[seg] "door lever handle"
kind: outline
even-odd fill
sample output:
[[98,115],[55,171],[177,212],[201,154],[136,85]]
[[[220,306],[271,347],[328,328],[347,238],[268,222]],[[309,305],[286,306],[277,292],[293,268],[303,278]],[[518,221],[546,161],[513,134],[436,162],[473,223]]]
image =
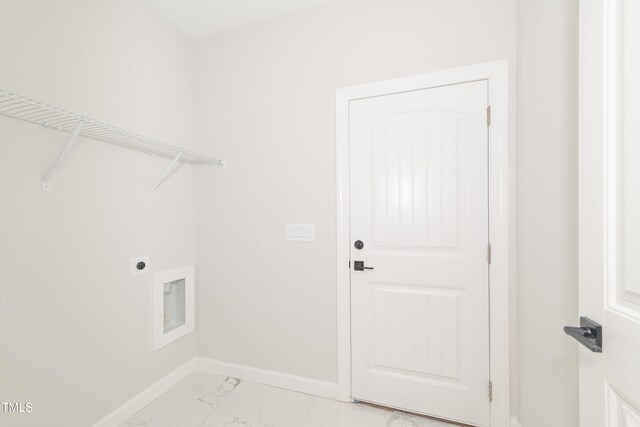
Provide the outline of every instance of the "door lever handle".
[[564,329],[565,333],[571,336],[578,337],[580,336],[586,338],[595,338],[595,334],[593,329],[586,327],[577,327],[565,326]]
[[602,326],[599,324],[586,317],[580,317],[580,327],[565,326],[564,331],[567,335],[571,336],[583,345],[593,352],[602,353]]
[[364,265],[364,261],[354,261],[354,270],[357,271],[371,270],[375,269],[372,267],[367,267]]

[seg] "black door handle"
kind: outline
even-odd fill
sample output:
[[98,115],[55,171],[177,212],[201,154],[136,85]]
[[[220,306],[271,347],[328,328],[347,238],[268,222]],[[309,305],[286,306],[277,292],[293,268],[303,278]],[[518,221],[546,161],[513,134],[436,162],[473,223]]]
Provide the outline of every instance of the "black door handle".
[[375,268],[371,267],[365,267],[364,262],[365,261],[354,261],[354,270],[357,271],[364,271],[365,269],[369,270],[373,270]]
[[593,352],[602,353],[602,327],[601,325],[586,317],[580,317],[580,327],[564,326],[564,332],[574,338],[583,345]]

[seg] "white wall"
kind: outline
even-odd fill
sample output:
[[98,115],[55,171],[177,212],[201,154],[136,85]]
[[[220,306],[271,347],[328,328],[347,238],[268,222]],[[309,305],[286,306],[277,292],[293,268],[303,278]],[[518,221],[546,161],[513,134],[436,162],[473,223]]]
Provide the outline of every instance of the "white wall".
[[[193,335],[152,354],[151,303],[151,276],[129,277],[129,261],[132,256],[151,255],[154,271],[195,263],[194,176],[192,168],[184,167],[149,200],[145,195],[169,161],[94,141],[82,140],[47,191],[40,189],[40,180],[66,141],[67,135],[0,116],[0,401],[33,402],[33,413],[11,416],[0,412],[0,425],[86,427],[196,354]],[[190,146],[193,136],[192,42],[163,20],[141,0],[0,0],[0,85],[172,143]]]
[[[336,263],[335,122],[334,94],[336,88],[506,58],[515,61],[515,3],[511,0],[348,0],[329,4],[198,41],[196,45],[196,141],[202,151],[213,152],[230,159],[227,172],[198,170],[198,255],[199,273],[198,352],[200,356],[334,382],[336,378]],[[285,242],[286,222],[315,222],[317,240],[313,243]]]
[[517,22],[518,34],[518,102],[517,106],[518,142],[518,290],[519,418],[523,427],[578,427],[578,397],[577,344],[563,333],[562,326],[576,324],[578,320],[577,259],[577,165],[578,0],[518,0]]
[[[560,328],[577,320],[576,222],[577,171],[577,0],[516,0],[504,0],[343,0],[195,42],[195,67],[191,43],[139,0],[0,0],[0,86],[24,92],[175,144],[190,145],[195,130],[198,149],[229,158],[229,169],[203,168],[197,171],[197,200],[193,191],[193,169],[184,167],[150,200],[144,195],[167,162],[113,146],[83,140],[46,193],[40,189],[40,179],[66,140],[64,135],[0,116],[0,237],[0,400],[33,401],[33,415],[11,419],[11,425],[87,426],[195,354],[211,358],[330,381],[336,381],[334,90],[340,87],[505,58],[511,61],[512,102],[515,98],[516,34],[518,57],[518,337],[519,417],[523,427],[577,427],[577,346],[563,335]],[[127,271],[130,256],[150,254],[156,271],[195,262],[195,203],[197,207],[198,340],[191,336],[151,354],[151,276],[132,279]],[[316,243],[285,243],[284,223],[315,222]]]

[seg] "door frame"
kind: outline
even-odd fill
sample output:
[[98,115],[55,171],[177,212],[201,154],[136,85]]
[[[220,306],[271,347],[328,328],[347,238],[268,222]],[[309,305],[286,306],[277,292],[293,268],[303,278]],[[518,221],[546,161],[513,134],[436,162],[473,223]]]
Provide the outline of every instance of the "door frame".
[[[605,248],[609,239],[607,235],[606,195],[608,191],[606,176],[610,166],[615,166],[615,162],[607,164],[616,157],[606,154],[611,145],[608,132],[614,129],[608,122],[613,116],[608,114],[611,95],[608,91],[611,76],[607,72],[610,67],[610,50],[607,34],[612,28],[607,20],[616,15],[608,13],[610,8],[615,2],[604,0],[591,1],[580,1],[579,6],[579,137],[578,162],[579,168],[578,212],[579,312],[603,324],[604,317],[604,283],[607,273],[605,265],[608,255]],[[582,392],[580,397],[579,414],[580,424],[586,427],[606,425],[605,407],[606,393],[602,354],[580,350],[578,355],[579,367],[579,392],[584,388],[595,394],[596,404],[582,405]]]
[[365,84],[336,90],[337,245],[337,298],[338,400],[352,402],[351,377],[351,340],[350,261],[349,127],[349,103],[354,100],[482,80],[488,80],[488,102],[491,107],[491,122],[489,128],[489,223],[491,251],[489,298],[490,310],[490,372],[493,394],[490,411],[490,427],[507,427],[511,424],[510,397],[511,336],[515,323],[515,313],[510,304],[510,284],[515,272],[515,220],[515,184],[515,151],[509,145],[508,110],[508,60],[500,60],[486,63],[402,78]]

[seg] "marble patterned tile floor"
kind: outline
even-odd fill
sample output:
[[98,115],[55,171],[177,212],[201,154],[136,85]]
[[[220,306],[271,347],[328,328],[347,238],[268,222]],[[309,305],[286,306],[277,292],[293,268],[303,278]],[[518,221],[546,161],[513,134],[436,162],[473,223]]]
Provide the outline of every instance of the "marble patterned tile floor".
[[365,405],[345,403],[254,383],[241,381],[237,379],[197,372],[192,374],[130,418],[119,427],[301,427],[452,427],[452,425],[421,417],[380,409]]

